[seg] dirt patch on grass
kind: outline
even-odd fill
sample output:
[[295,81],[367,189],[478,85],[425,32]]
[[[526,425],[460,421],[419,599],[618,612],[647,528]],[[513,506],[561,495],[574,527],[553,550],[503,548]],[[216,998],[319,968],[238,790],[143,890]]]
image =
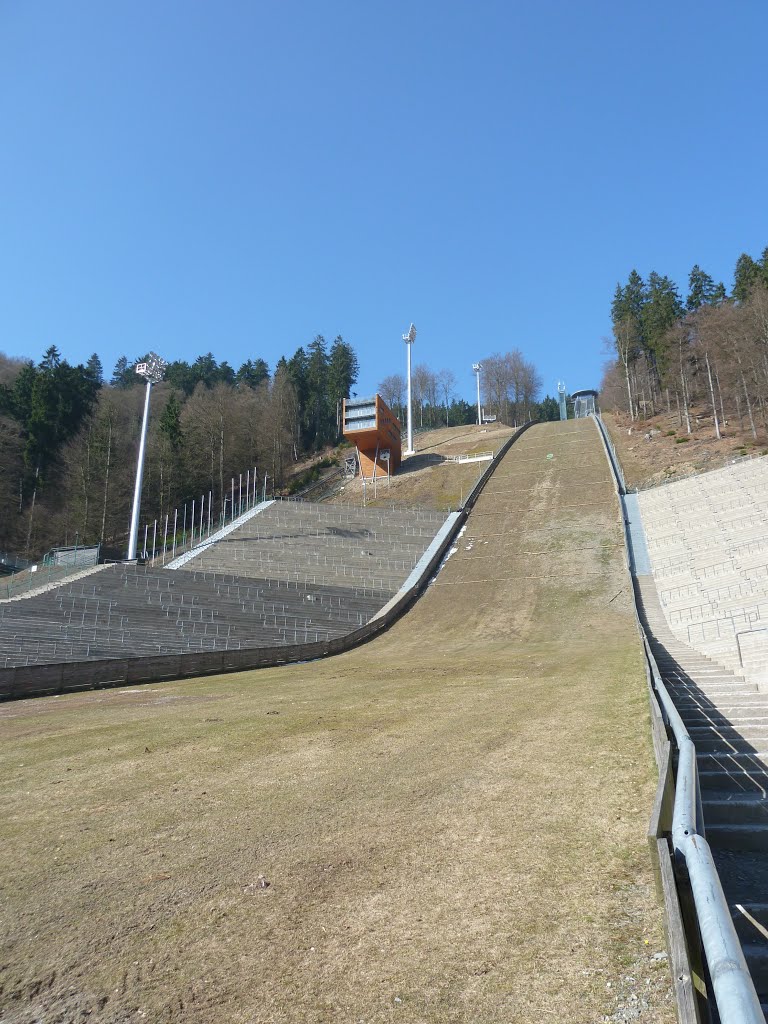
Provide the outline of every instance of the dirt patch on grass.
[[[593,423],[538,426],[524,435],[499,469],[444,569],[414,610],[378,641],[324,662],[166,685],[153,692],[198,700],[152,701],[145,687],[134,704],[124,693],[83,695],[20,704],[0,722],[3,872],[0,909],[3,978],[0,1002],[8,1022],[56,1021],[327,1022],[594,1022],[635,1006],[642,1021],[674,1021],[666,967],[652,956],[664,947],[644,833],[655,783],[640,649],[626,589],[617,508]],[[585,462],[594,462],[594,490],[582,489]]]

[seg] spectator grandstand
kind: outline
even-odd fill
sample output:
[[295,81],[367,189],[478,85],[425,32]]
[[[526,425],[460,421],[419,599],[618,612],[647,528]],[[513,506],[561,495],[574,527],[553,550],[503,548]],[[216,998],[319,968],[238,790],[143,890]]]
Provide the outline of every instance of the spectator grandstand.
[[22,599],[0,602],[0,667],[210,651],[276,646],[337,638],[365,624],[401,587],[429,545],[444,520],[439,513],[325,506],[302,502],[276,502],[256,515],[250,514],[217,542],[202,545],[164,568],[120,563]]
[[754,459],[638,494],[652,570],[666,619],[674,637],[727,667],[760,676],[768,664],[768,459]]

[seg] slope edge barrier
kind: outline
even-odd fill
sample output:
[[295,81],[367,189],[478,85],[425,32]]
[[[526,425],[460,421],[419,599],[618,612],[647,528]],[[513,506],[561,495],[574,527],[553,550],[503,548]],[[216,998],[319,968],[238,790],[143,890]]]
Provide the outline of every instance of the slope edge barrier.
[[718,1018],[722,1024],[765,1024],[765,1020],[704,832],[695,747],[662,679],[640,619],[637,590],[631,568],[632,541],[629,533],[623,476],[604,424],[596,415],[595,420],[611,470],[621,509],[627,568],[632,581],[636,622],[642,640],[650,699],[652,735],[659,779],[648,835],[658,886],[664,902],[669,958],[680,1024],[693,1024]]

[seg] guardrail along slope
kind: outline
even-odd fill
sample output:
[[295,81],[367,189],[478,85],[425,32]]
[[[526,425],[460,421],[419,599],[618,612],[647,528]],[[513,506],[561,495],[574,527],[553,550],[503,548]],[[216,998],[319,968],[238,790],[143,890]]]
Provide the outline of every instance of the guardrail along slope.
[[[760,705],[756,686],[701,655],[673,636],[663,613],[650,568],[649,546],[636,495],[625,495],[621,474],[601,420],[597,420],[621,497],[639,621],[643,631],[649,681],[652,691],[652,726],[660,776],[650,835],[664,892],[680,1021],[687,1024],[712,1015],[726,1024],[756,1024],[768,1018],[768,935],[766,921],[764,853],[768,834],[765,792],[766,760],[761,748],[765,707]],[[669,543],[677,543],[673,526],[668,526]],[[706,505],[696,510],[706,521]]]

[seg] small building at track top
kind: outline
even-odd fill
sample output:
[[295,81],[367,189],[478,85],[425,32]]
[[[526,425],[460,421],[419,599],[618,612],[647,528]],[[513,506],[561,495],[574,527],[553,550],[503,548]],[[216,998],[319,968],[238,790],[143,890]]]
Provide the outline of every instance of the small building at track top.
[[598,394],[597,390],[587,389],[576,391],[571,396],[573,402],[575,418],[584,418],[596,412],[596,402]]

